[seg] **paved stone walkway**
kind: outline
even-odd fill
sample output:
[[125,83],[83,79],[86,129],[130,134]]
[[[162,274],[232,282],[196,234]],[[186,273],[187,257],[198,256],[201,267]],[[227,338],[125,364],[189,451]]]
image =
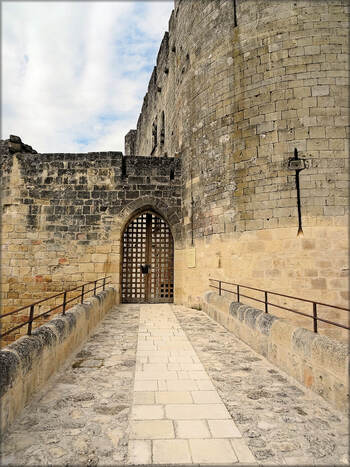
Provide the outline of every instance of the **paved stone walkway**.
[[134,402],[131,414],[131,425],[129,447],[129,462],[137,464],[172,464],[207,463],[211,464],[220,463],[231,464],[239,462],[254,463],[256,460],[243,440],[240,432],[231,417],[169,305],[142,306],[140,317],[140,324],[138,338],[137,361],[134,388]]
[[121,305],[111,310],[82,349],[65,366],[25,410],[4,438],[2,444],[2,465],[115,465],[138,463],[189,463],[238,465],[242,463],[265,465],[348,465],[348,420],[320,397],[307,390],[252,350],[200,311],[172,305]]

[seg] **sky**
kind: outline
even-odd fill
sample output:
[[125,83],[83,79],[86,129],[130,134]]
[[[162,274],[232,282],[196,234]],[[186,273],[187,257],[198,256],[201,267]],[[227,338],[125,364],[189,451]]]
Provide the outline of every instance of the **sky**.
[[124,137],[130,129],[135,128],[163,35],[168,29],[168,24],[174,0],[164,1],[56,2],[2,1],[2,80],[1,139],[7,139],[11,133],[20,136],[23,142],[30,145],[40,153],[106,151],[124,151]]

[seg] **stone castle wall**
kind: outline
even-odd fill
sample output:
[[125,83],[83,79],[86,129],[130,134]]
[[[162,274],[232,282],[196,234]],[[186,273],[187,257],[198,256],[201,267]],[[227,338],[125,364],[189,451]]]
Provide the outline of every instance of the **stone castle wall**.
[[[61,290],[112,273],[115,286],[119,289],[120,244],[123,227],[133,213],[148,206],[158,211],[169,223],[175,237],[175,303],[198,305],[211,277],[344,306],[348,305],[348,122],[348,3],[344,0],[178,0],[170,19],[169,30],[162,42],[136,127],[126,135],[125,154],[114,152],[78,154],[39,154],[15,137],[1,142],[3,195],[2,284],[3,303],[5,312]],[[287,168],[295,148],[307,166],[300,174],[301,211],[304,235],[298,236],[297,195],[294,170]],[[347,314],[323,308],[319,311],[321,317],[347,321]],[[311,307],[281,300],[281,304],[311,313]],[[296,321],[310,328],[310,322],[301,317]],[[336,337],[340,335],[337,328],[326,332]]]
[[[7,312],[64,290],[112,274],[112,284],[119,290],[119,277],[121,249],[120,240],[124,226],[131,216],[140,209],[151,207],[166,218],[169,223],[176,242],[181,239],[181,163],[180,159],[166,158],[123,157],[122,153],[110,152],[79,154],[39,154],[32,152],[13,152],[8,140],[2,143],[2,289],[3,312]],[[28,309],[20,315],[9,316],[8,327],[28,319]],[[26,333],[26,327],[22,327],[22,333]]]
[[[208,285],[208,276],[215,277],[342,305],[348,304],[348,150],[349,123],[348,88],[348,18],[349,4],[344,0],[307,0],[303,1],[279,0],[209,0],[201,2],[177,0],[169,24],[169,33],[165,34],[132,140],[134,154],[180,156],[183,164],[183,210],[185,246],[176,258],[178,296],[185,303],[196,303]],[[298,221],[295,171],[288,168],[288,162],[296,149],[308,168],[300,172],[301,211],[304,235],[297,237]],[[333,313],[324,308],[324,317],[343,317],[346,323],[346,312]]]

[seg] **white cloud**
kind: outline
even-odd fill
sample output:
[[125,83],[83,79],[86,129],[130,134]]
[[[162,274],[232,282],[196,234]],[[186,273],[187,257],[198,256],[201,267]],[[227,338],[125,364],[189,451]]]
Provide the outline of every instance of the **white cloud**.
[[144,5],[144,13],[142,16],[140,15],[135,18],[137,26],[143,33],[147,35],[154,40],[157,41],[163,36],[165,30],[168,30],[168,22],[170,18],[171,10],[173,6],[173,2],[162,2],[164,1],[155,3],[151,2],[146,2]]
[[3,61],[2,84],[2,138],[8,138],[9,134],[18,134],[26,144],[30,144],[40,152],[83,152],[97,150],[123,150],[125,133],[135,127],[161,40],[167,28],[173,2],[128,2],[2,2],[2,57]]

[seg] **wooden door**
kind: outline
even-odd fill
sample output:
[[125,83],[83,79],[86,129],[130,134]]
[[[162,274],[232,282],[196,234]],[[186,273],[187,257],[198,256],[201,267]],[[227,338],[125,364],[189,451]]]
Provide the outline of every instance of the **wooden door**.
[[174,275],[173,268],[174,247],[172,234],[168,225],[164,220],[153,212],[147,211],[130,221],[125,230],[122,239],[123,243],[122,256],[122,281],[121,285],[122,295],[122,303],[169,303],[173,302],[173,294],[174,286],[173,279]]

